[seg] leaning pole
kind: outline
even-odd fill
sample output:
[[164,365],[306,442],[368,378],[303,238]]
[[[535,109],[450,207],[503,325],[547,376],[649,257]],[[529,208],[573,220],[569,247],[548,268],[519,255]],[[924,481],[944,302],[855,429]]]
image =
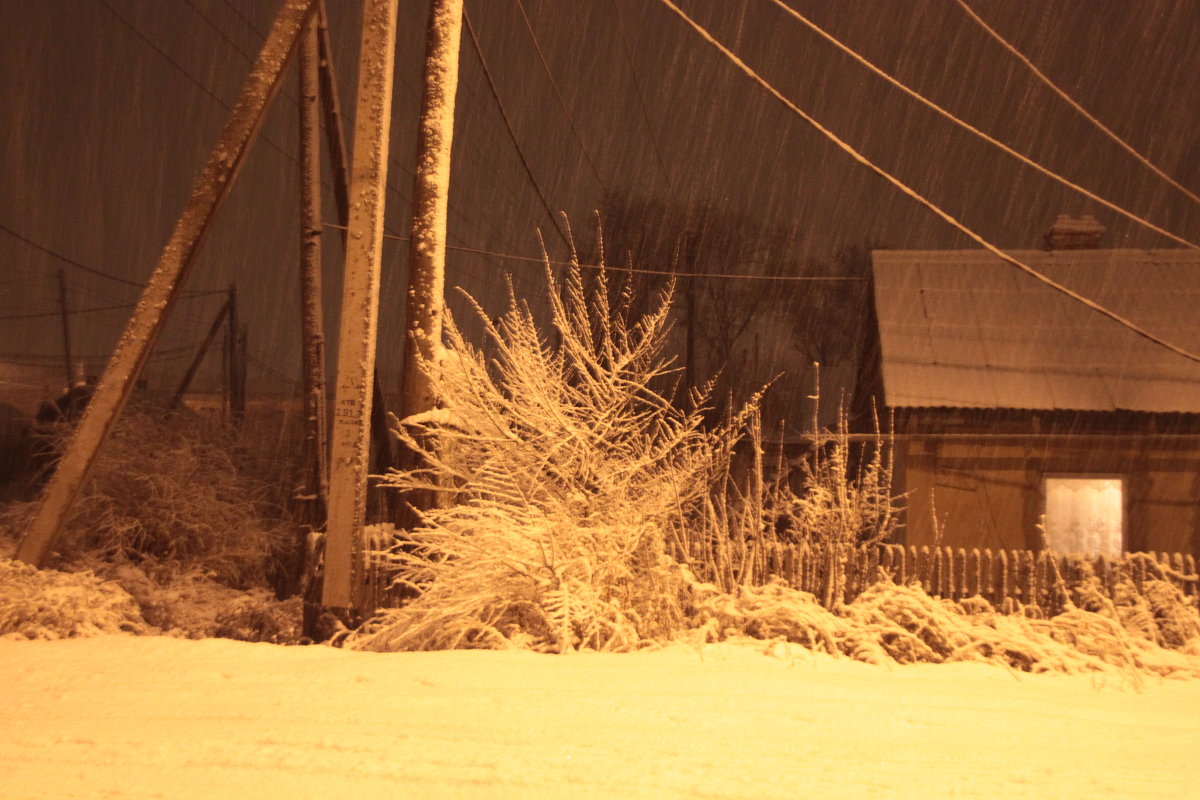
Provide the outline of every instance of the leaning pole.
[[215,147],[205,165],[151,277],[97,387],[72,441],[42,494],[35,517],[17,549],[17,559],[39,567],[53,547],[101,449],[128,400],[194,261],[218,208],[226,198],[254,138],[277,91],[301,31],[318,0],[285,0]]
[[364,0],[348,224],[332,430],[328,506],[321,605],[348,618],[362,609],[363,573],[362,531],[364,526],[379,291],[398,0]]

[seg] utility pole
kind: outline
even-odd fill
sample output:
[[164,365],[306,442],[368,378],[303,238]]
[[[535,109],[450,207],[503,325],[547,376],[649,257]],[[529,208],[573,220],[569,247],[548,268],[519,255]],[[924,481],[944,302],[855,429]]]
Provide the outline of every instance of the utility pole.
[[155,270],[117,346],[71,442],[41,496],[37,512],[17,550],[17,559],[39,567],[51,550],[96,458],[132,391],[194,261],[207,230],[234,181],[269,106],[279,88],[284,71],[301,30],[317,0],[284,0],[281,8],[216,145],[199,176],[183,212],[161,254]]
[[314,530],[324,528],[328,485],[328,451],[325,372],[325,348],[322,300],[322,260],[321,165],[318,60],[318,20],[315,15],[308,23],[300,42],[299,57],[299,102],[301,214],[301,290],[303,377],[305,427],[303,480],[299,495],[295,500],[297,516],[301,523]]
[[362,611],[363,579],[362,531],[364,526],[370,422],[376,343],[380,268],[391,112],[398,0],[364,0],[350,196],[354,198],[349,215],[335,394],[322,604],[349,616]]
[[432,409],[437,403],[433,388],[420,367],[421,362],[431,363],[436,357],[441,346],[444,300],[446,233],[451,153],[463,10],[463,0],[433,0],[427,34],[424,84],[418,146],[418,156],[413,195],[413,218],[411,234],[401,409],[403,418]]
[[64,353],[67,381],[66,385],[69,389],[73,385],[75,378],[75,374],[71,348],[71,341],[69,321],[69,311],[67,299],[67,289],[64,269],[58,269],[59,295],[63,336]]
[[[324,0],[320,0],[317,11],[318,59],[318,74],[332,177],[332,187],[339,223],[344,226],[341,235],[344,248],[347,242],[349,219],[349,196],[346,148],[338,93],[324,4]],[[393,465],[390,458],[390,433],[387,428],[383,397],[377,367],[372,375],[372,406],[370,444],[369,473],[376,474],[385,472]]]

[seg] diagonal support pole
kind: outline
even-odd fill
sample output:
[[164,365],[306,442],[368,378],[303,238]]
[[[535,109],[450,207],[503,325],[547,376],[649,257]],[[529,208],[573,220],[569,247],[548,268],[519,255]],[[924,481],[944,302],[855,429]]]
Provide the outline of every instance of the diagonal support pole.
[[332,449],[322,602],[326,608],[360,612],[363,599],[362,531],[364,526],[380,276],[393,80],[398,0],[364,0],[350,195],[353,199],[348,224],[348,242],[345,260],[332,437]]
[[161,255],[154,272],[114,352],[71,443],[42,494],[37,512],[17,551],[17,558],[39,567],[51,551],[101,449],[131,393],[191,267],[218,208],[225,199],[282,80],[287,62],[316,0],[285,0],[234,108]]

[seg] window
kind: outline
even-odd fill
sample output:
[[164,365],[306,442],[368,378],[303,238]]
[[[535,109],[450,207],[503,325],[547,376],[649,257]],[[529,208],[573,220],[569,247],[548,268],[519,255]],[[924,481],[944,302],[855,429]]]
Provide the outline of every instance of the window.
[[1048,547],[1058,552],[1069,553],[1119,555],[1123,549],[1124,537],[1124,478],[1109,476],[1057,476],[1045,478],[1044,487],[1045,506],[1044,521]]

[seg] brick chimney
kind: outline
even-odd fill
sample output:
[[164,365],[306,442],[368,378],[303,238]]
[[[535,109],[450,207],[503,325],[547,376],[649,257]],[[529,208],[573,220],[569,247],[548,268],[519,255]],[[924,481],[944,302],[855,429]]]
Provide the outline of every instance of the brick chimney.
[[1093,215],[1086,214],[1079,217],[1067,215],[1059,215],[1044,237],[1047,250],[1097,249],[1106,229]]

